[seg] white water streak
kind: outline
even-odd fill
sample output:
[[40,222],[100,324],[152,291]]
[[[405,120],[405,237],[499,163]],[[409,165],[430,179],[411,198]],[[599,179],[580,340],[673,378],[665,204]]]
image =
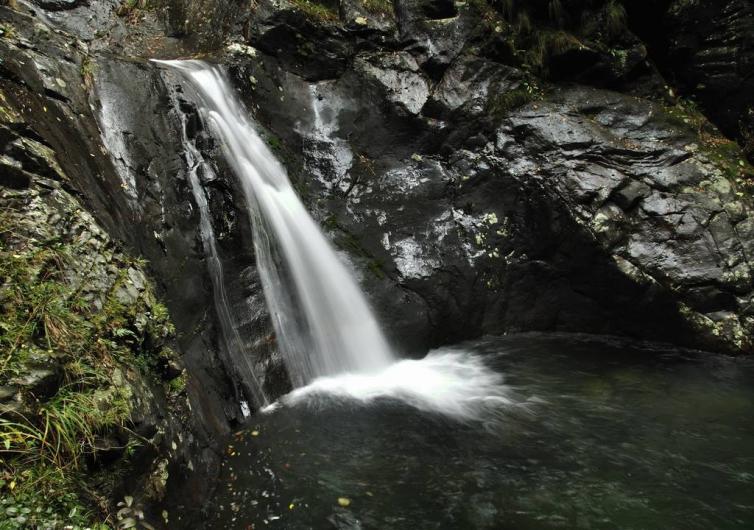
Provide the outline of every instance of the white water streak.
[[294,191],[282,166],[275,158],[248,119],[246,111],[220,68],[200,61],[160,61],[180,72],[193,88],[197,106],[204,120],[209,123],[221,141],[228,161],[241,181],[249,210],[252,214],[256,255],[267,302],[290,376],[297,387],[318,377],[346,372],[365,373],[382,370],[393,362],[393,356],[370,309],[350,271],[341,263],[333,249]]
[[[209,181],[215,176],[212,168],[205,160],[193,141],[189,139],[185,114],[182,118],[181,138],[184,149],[184,156],[188,171],[188,178],[194,199],[199,211],[200,225],[200,235],[210,277],[215,308],[225,346],[231,358],[235,360],[235,367],[240,373],[241,378],[249,383],[248,386],[258,403],[265,405],[269,402],[255,374],[251,357],[244,347],[243,342],[238,332],[226,291],[223,267],[217,248],[216,238],[211,219],[211,215],[206,194],[199,177],[200,170]],[[248,402],[241,400],[242,413],[247,417]]]

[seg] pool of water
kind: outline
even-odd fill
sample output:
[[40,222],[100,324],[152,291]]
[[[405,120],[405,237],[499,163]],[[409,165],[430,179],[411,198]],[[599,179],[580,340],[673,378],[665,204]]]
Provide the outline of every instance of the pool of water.
[[399,399],[379,398],[366,403],[339,396],[296,401],[256,417],[254,423],[228,440],[225,459],[203,527],[214,529],[282,528],[299,529],[537,529],[541,528],[700,529],[754,528],[754,361],[684,352],[605,339],[558,335],[525,335],[484,340],[460,345],[460,349],[481,356],[490,368],[504,377],[506,399],[465,420],[409,405]]

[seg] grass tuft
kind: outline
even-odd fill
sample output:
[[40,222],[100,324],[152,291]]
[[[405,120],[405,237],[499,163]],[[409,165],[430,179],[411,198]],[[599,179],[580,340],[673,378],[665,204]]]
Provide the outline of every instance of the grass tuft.
[[[107,451],[114,451],[112,440],[123,440],[123,454],[135,435],[131,434],[132,391],[127,374],[140,370],[150,378],[167,363],[165,342],[174,332],[167,309],[156,301],[149,287],[144,287],[135,299],[124,300],[123,295],[134,269],[143,263],[116,253],[107,247],[89,246],[88,239],[40,236],[49,233],[32,226],[35,210],[5,208],[0,213],[0,386],[13,391],[15,397],[0,404],[0,478],[1,497],[15,515],[5,528],[27,528],[29,521],[61,521],[57,524],[38,527],[92,527],[92,515],[80,506],[92,505],[91,495],[85,493],[89,465],[97,460],[103,449],[101,441],[108,438]],[[105,278],[95,273],[102,290],[92,289],[86,271],[81,270],[81,256],[95,251],[104,253],[110,264]],[[25,510],[36,510],[36,504],[46,501],[35,496],[35,492],[54,488],[69,499],[61,504],[66,510],[31,514]],[[67,222],[74,225],[82,221],[74,211]],[[18,488],[33,483],[39,487]]]
[[370,13],[377,15],[385,15],[394,16],[394,8],[392,0],[362,0],[362,4],[366,10]]
[[291,0],[296,7],[309,16],[320,21],[326,21],[330,22],[339,20],[339,14],[331,7],[312,0]]

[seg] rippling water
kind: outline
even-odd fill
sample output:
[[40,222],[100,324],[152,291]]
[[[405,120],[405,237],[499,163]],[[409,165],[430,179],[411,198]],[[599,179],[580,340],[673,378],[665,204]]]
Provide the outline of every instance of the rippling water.
[[[687,529],[754,528],[754,365],[752,361],[630,345],[618,341],[578,337],[524,335],[466,344],[434,355],[480,355],[504,381],[492,381],[493,400],[477,414],[458,420],[421,402],[423,393],[375,392],[374,383],[368,399],[362,399],[342,381],[303,391],[231,438],[205,528],[232,528],[525,529],[552,528]],[[428,382],[416,376],[416,388]]]

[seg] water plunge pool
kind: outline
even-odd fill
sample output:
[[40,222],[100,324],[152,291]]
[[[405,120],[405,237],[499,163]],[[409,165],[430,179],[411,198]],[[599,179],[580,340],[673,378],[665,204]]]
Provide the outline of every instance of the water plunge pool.
[[476,529],[603,528],[637,529],[754,528],[754,361],[680,352],[669,349],[632,345],[617,340],[560,335],[525,335],[489,339],[460,346],[483,357],[490,367],[503,375],[508,403],[499,402],[471,420],[461,421],[386,397],[366,404],[347,398],[316,395],[256,416],[251,426],[228,439],[225,459],[204,527],[216,529],[278,528],[293,529]]

